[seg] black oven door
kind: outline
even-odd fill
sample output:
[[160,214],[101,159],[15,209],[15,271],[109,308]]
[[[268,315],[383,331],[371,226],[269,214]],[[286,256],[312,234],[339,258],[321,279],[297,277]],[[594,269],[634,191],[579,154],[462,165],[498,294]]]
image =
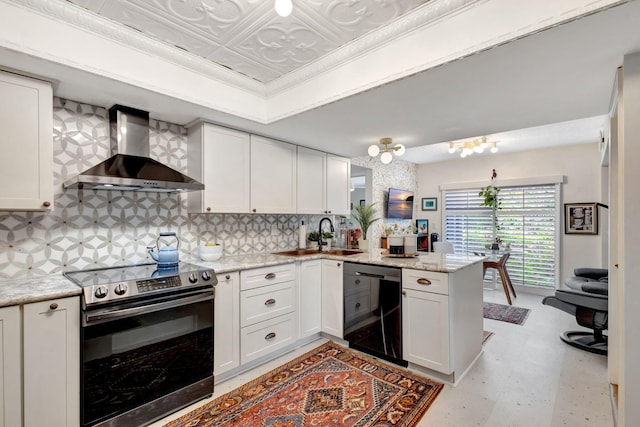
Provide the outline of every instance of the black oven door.
[[81,414],[82,426],[124,426],[139,425],[165,415],[213,393],[213,290],[164,298],[159,301],[143,301],[83,313],[82,344],[82,393]]

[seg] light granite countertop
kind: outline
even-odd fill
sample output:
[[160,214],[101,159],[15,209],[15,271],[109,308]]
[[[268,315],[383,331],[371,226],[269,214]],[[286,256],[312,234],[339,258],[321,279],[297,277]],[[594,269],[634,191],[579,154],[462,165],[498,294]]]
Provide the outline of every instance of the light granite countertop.
[[[430,253],[410,258],[397,258],[384,256],[378,251],[345,256],[317,253],[300,256],[286,256],[269,253],[264,253],[230,256],[224,256],[219,260],[211,262],[205,262],[194,256],[181,258],[181,261],[211,268],[218,274],[237,271],[314,259],[331,259],[366,264],[370,264],[448,273],[452,273],[466,267],[483,261],[486,257],[434,253]],[[66,297],[80,295],[81,289],[61,274],[47,276],[18,279],[6,279],[0,280],[0,307],[29,303]]]
[[433,253],[427,253],[419,256],[407,258],[401,258],[384,256],[378,249],[377,251],[346,256],[318,253],[296,256],[287,256],[268,253],[240,255],[234,256],[224,256],[220,260],[209,262],[202,261],[196,257],[192,257],[184,261],[214,269],[217,274],[235,271],[314,259],[331,259],[366,264],[370,264],[448,273],[452,273],[466,267],[483,261],[486,257],[479,256]]
[[3,279],[0,283],[0,307],[24,304],[67,297],[76,296],[81,294],[81,288],[60,274],[46,276],[20,279]]

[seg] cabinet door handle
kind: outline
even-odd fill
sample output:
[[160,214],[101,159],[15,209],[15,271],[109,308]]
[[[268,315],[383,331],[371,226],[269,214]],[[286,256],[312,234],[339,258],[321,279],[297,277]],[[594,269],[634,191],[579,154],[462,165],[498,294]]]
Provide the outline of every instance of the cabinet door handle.
[[268,340],[272,339],[276,337],[276,333],[274,332],[270,332],[272,333],[268,333],[265,337],[265,340]]
[[43,207],[50,207],[51,205],[52,204],[48,201],[45,201],[42,203]]
[[425,278],[419,278],[418,280],[417,278],[417,283],[423,285],[431,285],[432,283],[431,281]]
[[58,308],[58,304],[56,303],[51,303],[49,307],[51,311],[52,310],[56,310]]
[[272,279],[276,278],[276,274],[274,273],[269,273],[265,275],[265,279]]
[[404,297],[405,295],[406,297],[407,293],[406,291],[402,291],[401,293]]
[[264,304],[267,306],[274,305],[276,302],[276,300],[272,298],[267,300],[266,300]]
[[256,211],[255,207],[253,210],[252,208],[252,212],[255,213]]
[[207,207],[206,210],[207,212],[211,212],[211,207]]
[[340,267],[341,265],[341,263],[337,263],[337,266]]
[[361,304],[362,303],[357,302],[359,303],[356,303],[355,307],[356,309],[360,308]]
[[225,278],[227,280],[231,279],[230,278],[230,275],[226,275]]

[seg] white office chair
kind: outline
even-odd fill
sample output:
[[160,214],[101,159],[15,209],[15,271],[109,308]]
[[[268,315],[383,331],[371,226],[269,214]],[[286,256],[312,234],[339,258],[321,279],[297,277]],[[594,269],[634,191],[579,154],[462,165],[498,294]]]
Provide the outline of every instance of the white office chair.
[[439,241],[433,243],[433,249],[435,253],[441,253],[454,254],[454,248],[453,243],[446,241]]

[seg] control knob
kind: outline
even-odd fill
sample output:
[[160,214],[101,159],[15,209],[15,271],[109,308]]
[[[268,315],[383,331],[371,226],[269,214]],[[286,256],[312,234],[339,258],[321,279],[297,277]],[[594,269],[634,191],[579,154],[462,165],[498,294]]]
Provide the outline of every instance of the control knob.
[[115,294],[120,295],[122,295],[126,293],[127,289],[127,285],[121,283],[117,285],[116,286],[114,290]]
[[202,279],[205,281],[209,281],[211,278],[212,277],[209,271],[204,271],[202,274]]
[[106,297],[108,293],[108,288],[104,286],[98,286],[95,290],[94,294],[96,298],[100,298],[101,299]]
[[198,277],[195,273],[191,273],[188,278],[189,282],[193,284],[194,284],[198,281]]

